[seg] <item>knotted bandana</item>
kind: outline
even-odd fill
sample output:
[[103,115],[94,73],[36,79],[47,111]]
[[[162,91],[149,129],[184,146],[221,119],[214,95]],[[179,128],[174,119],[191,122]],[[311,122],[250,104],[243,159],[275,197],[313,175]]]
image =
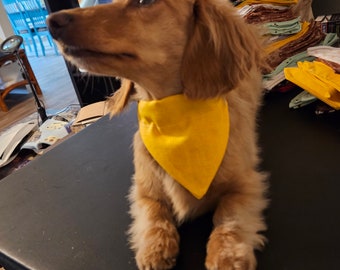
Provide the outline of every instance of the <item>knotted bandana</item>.
[[193,100],[189,99],[183,95],[175,95],[160,100],[144,101],[138,102],[138,109],[139,125],[141,137],[147,149],[152,156],[165,171],[194,196],[199,199],[204,196],[216,174],[224,156],[227,147],[229,132],[229,117],[228,106],[226,100],[222,98],[217,98],[205,100]]

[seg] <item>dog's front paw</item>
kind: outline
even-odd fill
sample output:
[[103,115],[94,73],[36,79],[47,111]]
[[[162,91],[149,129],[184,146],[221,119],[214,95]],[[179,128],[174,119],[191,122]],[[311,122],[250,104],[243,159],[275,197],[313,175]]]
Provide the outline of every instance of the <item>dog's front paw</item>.
[[174,226],[172,230],[160,228],[153,228],[148,231],[146,235],[142,245],[138,250],[136,254],[136,260],[139,270],[162,270],[169,269],[173,268],[176,263],[176,258],[178,254],[179,250],[179,236],[175,227]]
[[238,236],[232,233],[228,234],[216,233],[212,233],[207,248],[207,255],[205,265],[208,270],[255,270],[256,266],[256,260],[254,254],[253,247],[248,245],[240,240]]

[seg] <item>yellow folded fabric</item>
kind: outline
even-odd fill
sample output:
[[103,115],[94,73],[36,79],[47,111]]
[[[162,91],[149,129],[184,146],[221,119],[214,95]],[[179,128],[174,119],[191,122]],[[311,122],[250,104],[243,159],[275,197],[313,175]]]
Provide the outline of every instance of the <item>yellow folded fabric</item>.
[[239,7],[243,7],[247,5],[262,4],[271,4],[283,6],[288,6],[292,5],[297,4],[299,0],[246,0],[244,1],[238,5],[236,6]]
[[138,110],[139,124],[141,137],[147,149],[153,157],[163,169],[194,196],[199,199],[204,196],[216,174],[224,156],[227,146],[229,134],[229,115],[228,106],[226,100],[222,98],[218,98],[205,100],[192,100],[183,95],[175,95],[160,100],[146,101],[140,101],[138,104]]
[[321,100],[335,109],[340,109],[340,92],[338,91],[329,83],[319,79],[318,77],[313,74],[314,70],[310,62],[304,61],[306,62],[298,62],[298,67],[285,68],[284,72],[286,79],[290,81],[299,86]]
[[301,74],[304,74],[304,80],[305,80],[304,84],[306,84],[313,88],[314,91],[318,91],[320,96],[321,95],[326,98],[330,98],[332,94],[333,94],[335,93],[335,89],[329,84],[328,83],[321,80],[317,77],[314,75],[315,71],[314,66],[312,62],[304,61],[306,62],[299,62],[297,63]]
[[288,6],[299,3],[298,2],[298,0],[246,0],[244,1],[238,5],[236,6],[238,7],[242,7],[246,5],[259,4],[270,4],[281,5]]
[[326,64],[318,61],[315,61],[310,64],[310,68],[311,72],[315,76],[324,82],[330,85],[336,89],[338,91],[340,91],[340,74],[335,73],[334,69]]

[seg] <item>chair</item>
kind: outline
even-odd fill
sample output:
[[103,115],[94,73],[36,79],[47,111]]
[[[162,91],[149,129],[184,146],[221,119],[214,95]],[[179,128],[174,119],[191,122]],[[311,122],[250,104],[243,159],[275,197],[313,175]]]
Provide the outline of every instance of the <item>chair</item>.
[[4,7],[9,19],[15,34],[22,36],[24,40],[25,45],[29,47],[30,52],[31,50],[31,44],[30,46],[31,42],[34,48],[35,54],[38,57],[38,53],[36,44],[34,38],[35,34],[33,30],[31,29],[22,12],[20,7],[18,5],[16,0],[2,0],[3,2]]
[[52,46],[57,56],[58,54],[57,47],[54,42],[50,34],[48,27],[46,23],[46,19],[48,15],[46,8],[42,6],[40,0],[16,0],[19,7],[24,12],[22,12],[25,18],[29,23],[29,25],[33,30],[39,41],[41,46],[43,55],[45,56],[45,48],[42,41],[41,37],[46,37],[48,41],[50,46]]
[[[18,65],[16,56],[13,54],[0,54],[0,110],[7,112],[8,108],[5,103],[5,99],[8,94],[13,90],[20,87],[23,87],[29,84],[29,81],[23,77],[22,72],[19,65]],[[20,50],[19,55],[28,72],[28,75],[37,93],[37,94],[41,95],[42,93],[39,85],[31,67],[29,63],[26,55],[24,50]]]
[[38,56],[37,47],[34,36],[38,39],[42,52],[44,56],[46,55],[43,41],[41,37],[46,37],[49,45],[53,47],[56,55],[59,54],[56,46],[50,34],[46,23],[46,19],[48,15],[46,8],[44,8],[38,0],[2,0],[4,6],[7,14],[14,30],[15,34],[22,36],[24,40],[25,45],[28,45],[31,51],[30,43],[32,43],[35,51],[35,55]]

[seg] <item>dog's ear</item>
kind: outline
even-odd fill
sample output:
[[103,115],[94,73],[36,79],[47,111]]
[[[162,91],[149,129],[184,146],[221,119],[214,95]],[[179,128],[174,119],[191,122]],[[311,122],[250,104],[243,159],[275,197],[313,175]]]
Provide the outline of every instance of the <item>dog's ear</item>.
[[253,28],[245,23],[243,18],[237,13],[236,9],[228,1],[214,0],[196,0],[194,7],[194,20],[193,24],[192,35],[189,39],[184,55],[182,67],[182,80],[184,88],[184,93],[190,98],[205,98],[214,97],[225,93],[235,88],[244,77],[248,75],[251,69],[258,65],[261,67],[261,61],[263,61],[262,45]]
[[123,111],[125,107],[126,107],[130,100],[131,95],[135,92],[134,88],[134,84],[132,81],[125,79],[121,79],[121,87],[107,100],[108,104],[108,107],[111,117]]

